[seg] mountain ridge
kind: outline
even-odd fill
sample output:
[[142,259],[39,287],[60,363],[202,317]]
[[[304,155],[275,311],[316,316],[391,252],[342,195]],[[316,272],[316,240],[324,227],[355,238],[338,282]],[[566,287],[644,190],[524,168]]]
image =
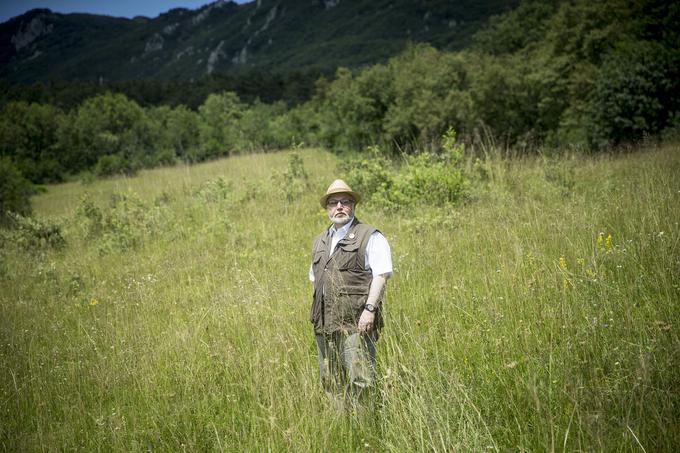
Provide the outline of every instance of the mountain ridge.
[[256,69],[287,72],[298,70],[332,70],[340,66],[355,68],[385,61],[405,48],[409,42],[427,42],[441,49],[457,50],[467,46],[471,35],[491,16],[503,13],[518,3],[499,0],[449,2],[444,0],[395,1],[391,0],[260,0],[239,5],[232,1],[219,0],[197,9],[174,8],[154,18],[139,16],[131,19],[78,13],[68,14],[55,13],[48,9],[35,9],[0,24],[0,78],[13,82],[28,83],[52,80],[93,80],[120,81],[140,79],[171,80],[194,80],[215,73],[235,73]]

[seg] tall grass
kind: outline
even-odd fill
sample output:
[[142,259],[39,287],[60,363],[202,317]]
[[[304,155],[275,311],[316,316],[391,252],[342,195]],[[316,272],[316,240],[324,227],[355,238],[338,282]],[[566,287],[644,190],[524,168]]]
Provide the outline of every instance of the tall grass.
[[0,270],[0,444],[5,451],[101,450],[222,451],[556,451],[674,451],[680,446],[679,297],[680,152],[675,146],[618,156],[511,159],[490,158],[469,166],[480,174],[467,203],[457,207],[442,206],[390,211],[368,204],[358,206],[358,217],[381,228],[392,245],[395,274],[388,284],[385,329],[378,345],[378,383],[364,412],[341,413],[327,402],[318,382],[314,342],[308,318],[311,288],[306,278],[312,237],[327,224],[317,199],[336,174],[337,157],[318,150],[300,151],[309,178],[303,191],[285,189],[289,153],[243,156],[197,166],[151,170],[133,178],[55,186],[35,199],[36,213],[60,224],[67,244],[63,249],[2,247]]

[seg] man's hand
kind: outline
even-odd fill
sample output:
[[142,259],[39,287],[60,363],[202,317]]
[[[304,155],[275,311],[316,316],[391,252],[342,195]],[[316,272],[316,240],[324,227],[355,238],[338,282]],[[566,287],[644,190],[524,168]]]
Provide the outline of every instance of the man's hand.
[[363,334],[364,333],[369,333],[373,328],[373,324],[375,316],[375,313],[372,313],[366,310],[364,310],[361,315],[358,324],[358,332]]

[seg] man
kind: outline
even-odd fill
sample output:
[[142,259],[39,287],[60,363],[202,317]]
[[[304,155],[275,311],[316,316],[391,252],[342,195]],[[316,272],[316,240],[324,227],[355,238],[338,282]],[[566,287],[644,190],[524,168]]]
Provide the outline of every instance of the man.
[[344,395],[356,402],[362,389],[371,385],[374,378],[375,356],[375,346],[382,323],[382,296],[385,284],[392,273],[391,252],[386,239],[375,227],[361,223],[354,215],[354,210],[361,197],[343,181],[338,179],[331,184],[320,202],[327,212],[331,225],[314,239],[309,277],[313,285],[313,299],[310,316],[314,329],[318,349],[321,380],[325,390],[335,396]]

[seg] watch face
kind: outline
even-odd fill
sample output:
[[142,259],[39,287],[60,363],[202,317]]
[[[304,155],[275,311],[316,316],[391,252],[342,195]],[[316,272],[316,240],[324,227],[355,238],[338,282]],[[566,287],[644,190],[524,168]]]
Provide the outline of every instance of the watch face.
[[366,304],[365,307],[366,310],[370,312],[374,312],[376,309],[376,307],[374,305],[370,304]]

